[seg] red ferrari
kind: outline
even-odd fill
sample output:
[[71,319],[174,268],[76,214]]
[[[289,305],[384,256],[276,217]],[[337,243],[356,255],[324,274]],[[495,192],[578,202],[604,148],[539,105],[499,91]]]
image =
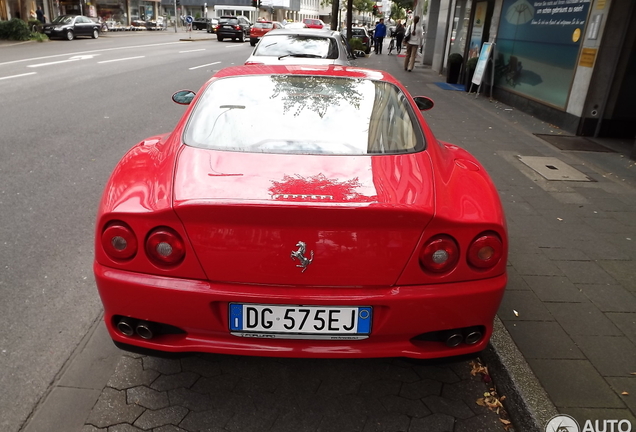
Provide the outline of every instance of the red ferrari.
[[420,112],[434,105],[428,97],[412,97],[400,83],[385,72],[341,66],[239,66],[218,71],[198,92],[178,91],[172,100],[189,106],[173,132],[148,138],[132,148],[119,162],[105,188],[97,216],[94,271],[109,334],[121,349],[289,357],[392,357],[433,358],[475,353],[485,349],[492,332],[492,324],[506,285],[507,237],[505,219],[498,193],[482,165],[464,149],[436,140]]

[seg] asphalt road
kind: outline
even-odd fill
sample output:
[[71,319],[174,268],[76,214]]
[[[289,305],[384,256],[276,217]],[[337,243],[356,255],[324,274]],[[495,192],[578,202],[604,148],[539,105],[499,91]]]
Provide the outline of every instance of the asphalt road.
[[[249,44],[215,41],[181,42],[186,33],[167,32],[115,33],[95,39],[0,46],[0,413],[0,430],[10,432],[19,430],[93,323],[100,318],[101,306],[92,275],[94,217],[103,186],[115,164],[128,149],[147,136],[170,131],[184,112],[184,107],[170,102],[172,92],[182,89],[197,90],[217,69],[244,62],[251,50]],[[192,38],[207,37],[206,32],[194,32]]]

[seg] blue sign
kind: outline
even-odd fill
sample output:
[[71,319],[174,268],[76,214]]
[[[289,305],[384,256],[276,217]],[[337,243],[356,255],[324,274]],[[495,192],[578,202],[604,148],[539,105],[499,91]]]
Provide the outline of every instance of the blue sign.
[[187,16],[186,16],[185,20],[187,24],[191,24],[193,21],[193,17],[189,15]]

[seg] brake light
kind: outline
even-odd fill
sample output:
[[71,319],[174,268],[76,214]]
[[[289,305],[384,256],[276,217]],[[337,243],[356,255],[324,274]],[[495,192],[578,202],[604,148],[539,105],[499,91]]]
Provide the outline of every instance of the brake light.
[[112,221],[107,225],[102,234],[101,238],[102,242],[102,246],[105,252],[111,259],[118,260],[128,260],[135,256],[137,249],[137,240],[131,228],[121,221]]
[[364,44],[368,43],[368,39],[367,37],[363,37],[363,43],[366,43]]
[[235,25],[234,28],[234,29],[238,31],[239,30],[241,30],[241,27],[239,25]]
[[160,227],[155,229],[148,235],[145,247],[146,253],[151,261],[158,266],[173,266],[179,264],[183,259],[185,255],[185,245],[178,233],[171,229],[166,227]]
[[420,264],[424,270],[436,273],[443,273],[448,272],[454,268],[458,261],[459,257],[459,248],[456,241],[451,237],[447,235],[439,235],[431,238],[425,243],[420,253],[419,258]]
[[482,233],[472,242],[468,250],[468,260],[469,264],[480,269],[486,269],[494,267],[500,260],[503,254],[503,245],[499,236],[494,233]]

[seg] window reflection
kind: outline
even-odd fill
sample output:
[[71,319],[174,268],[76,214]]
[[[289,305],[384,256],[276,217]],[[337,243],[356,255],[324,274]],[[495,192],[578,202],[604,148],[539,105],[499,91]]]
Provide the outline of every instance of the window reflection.
[[185,131],[185,143],[191,146],[219,150],[254,152],[308,154],[393,154],[420,151],[424,145],[423,138],[407,99],[400,89],[391,84],[379,81],[319,76],[256,75],[226,78],[213,82],[199,99]]

